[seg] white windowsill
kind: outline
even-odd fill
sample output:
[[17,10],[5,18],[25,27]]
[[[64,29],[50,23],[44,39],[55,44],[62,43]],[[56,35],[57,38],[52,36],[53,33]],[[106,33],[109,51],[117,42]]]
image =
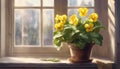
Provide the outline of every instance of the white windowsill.
[[59,62],[45,61],[43,60],[46,59],[50,59],[46,57],[37,58],[23,57],[3,57],[5,58],[0,58],[0,68],[3,68],[7,66],[8,67],[34,67],[32,68],[36,67],[41,68],[42,67],[46,67],[44,68],[49,67],[47,68],[52,67],[61,67],[65,68],[63,67],[70,68],[72,67],[73,69],[74,67],[83,68],[84,67],[88,69],[91,68],[97,69],[95,68],[99,67],[97,68],[102,67],[106,67],[106,69],[112,68],[112,64],[114,64],[114,62],[112,61],[106,60],[96,59],[95,57],[92,63],[84,63],[76,64],[72,64],[66,59],[68,58],[56,58],[54,59],[59,59]]
[[14,69],[23,67],[28,68],[36,68],[41,69],[39,68],[46,69],[50,69],[48,68],[53,69],[60,69],[58,68],[62,69],[66,68],[67,69],[72,68],[70,69],[75,69],[76,68],[77,69],[79,68],[82,69],[80,68],[84,69],[82,68],[88,69],[92,69],[90,68],[95,69],[97,69],[97,64],[95,63],[82,63],[78,64],[80,63],[76,64],[73,64],[68,62],[68,60],[60,58],[60,62],[56,62],[46,61],[42,61],[43,58],[30,58],[16,57],[4,57],[6,58],[1,58],[0,61],[0,68],[12,68],[12,69],[16,68]]
[[109,64],[113,64],[115,62],[107,59],[103,59],[93,58],[95,60],[91,61],[94,63],[98,63],[101,62],[99,63]]
[[[67,64],[71,63],[66,59],[68,58],[53,58],[55,57],[51,58],[53,57],[49,58],[51,57],[48,58],[48,57],[34,58],[30,57],[32,58],[28,57],[2,57],[4,58],[0,58],[0,63],[69,63]],[[111,63],[111,64],[115,62],[108,60],[103,59],[105,60],[101,59],[92,58],[95,59],[91,62],[93,63],[102,62],[106,64]],[[60,60],[56,62],[50,61],[46,61],[46,59],[55,59]]]
[[[68,63],[70,62],[66,59],[68,58],[45,58],[47,57],[41,58],[36,58],[22,57],[3,57],[5,58],[0,58],[0,63]],[[50,60],[48,59],[55,59],[60,60],[56,62],[50,61],[52,60],[48,61],[46,60]]]

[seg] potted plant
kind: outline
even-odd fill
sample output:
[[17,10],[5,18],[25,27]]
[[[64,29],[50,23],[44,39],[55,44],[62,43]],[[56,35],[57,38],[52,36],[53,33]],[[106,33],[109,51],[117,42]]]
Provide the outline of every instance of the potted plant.
[[103,28],[104,28],[102,24],[98,21],[98,15],[97,13],[93,13],[89,15],[88,14],[88,10],[89,12],[88,8],[80,8],[78,9],[79,15],[79,16],[78,18],[76,14],[71,15],[68,19],[66,15],[59,15],[57,14],[55,18],[55,22],[56,22],[54,26],[55,26],[54,37],[53,36],[53,41],[56,47],[59,49],[61,48],[61,43],[64,42],[68,43],[70,49],[71,57],[70,56],[69,61],[74,63],[79,62],[88,62],[92,60],[89,59],[91,51],[93,45],[96,44],[100,46],[102,45],[102,42],[103,38],[101,34],[100,33],[100,29]]

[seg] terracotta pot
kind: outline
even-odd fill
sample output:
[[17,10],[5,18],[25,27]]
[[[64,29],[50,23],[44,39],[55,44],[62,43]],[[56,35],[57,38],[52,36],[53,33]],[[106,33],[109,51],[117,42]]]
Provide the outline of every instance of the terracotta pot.
[[78,63],[91,62],[92,60],[90,58],[91,51],[94,44],[90,43],[87,43],[85,47],[83,48],[85,49],[80,49],[80,48],[75,46],[75,44],[69,44],[70,51],[71,57],[69,59],[70,62],[74,63]]

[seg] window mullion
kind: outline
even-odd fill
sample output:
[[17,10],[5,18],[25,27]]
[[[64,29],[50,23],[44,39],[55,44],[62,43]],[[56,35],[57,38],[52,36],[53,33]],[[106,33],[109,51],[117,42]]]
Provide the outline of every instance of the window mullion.
[[58,14],[62,14],[60,15],[65,14],[67,15],[67,0],[55,0],[54,4],[55,2],[55,15]]
[[43,39],[43,33],[42,35],[43,31],[43,0],[41,0],[41,26],[40,24],[41,28],[41,31],[40,35],[41,33],[40,39],[41,37],[40,42],[41,40],[40,44],[41,42],[41,48],[43,46],[43,42],[42,37]]
[[[24,23],[23,25],[24,19],[22,19],[22,45],[24,45]],[[23,18],[23,17],[22,16],[22,18]]]

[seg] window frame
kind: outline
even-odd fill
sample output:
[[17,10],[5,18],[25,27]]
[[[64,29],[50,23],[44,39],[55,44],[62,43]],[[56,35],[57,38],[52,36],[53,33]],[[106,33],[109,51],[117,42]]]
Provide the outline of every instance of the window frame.
[[[43,22],[44,20],[43,20],[43,11],[44,9],[53,9],[54,10],[54,6],[43,6],[43,3],[42,4],[43,0],[40,0],[41,2],[40,2],[40,6],[12,6],[12,7],[15,7],[12,10],[15,10],[15,9],[25,9],[26,10],[26,9],[39,9],[40,10],[40,19],[39,20],[40,20],[39,25],[41,27],[39,28],[39,42],[41,43],[39,45],[25,45],[23,44],[24,42],[23,42],[23,37],[22,37],[22,45],[15,45],[15,43],[14,43],[15,47],[21,47],[22,46],[22,47],[44,47],[43,45],[44,45],[44,34],[43,34],[43,31],[44,29],[43,29]],[[45,45],[45,48],[46,46],[50,46],[50,47],[54,45]],[[12,0],[13,4],[14,4],[15,0]],[[14,34],[14,40],[15,40],[15,34]],[[24,26],[22,22],[22,25]],[[15,29],[14,32],[15,32]],[[22,32],[23,33],[23,31]],[[42,33],[40,34],[40,33]],[[14,11],[13,11],[14,12]],[[15,20],[14,20],[15,21]],[[14,23],[15,24],[15,23]],[[15,26],[14,26],[15,27]],[[54,29],[54,28],[53,28]],[[15,41],[14,41],[15,42]]]
[[[6,10],[5,8],[6,12],[6,15],[5,13],[6,19],[6,36],[5,34],[6,40],[5,44],[6,48],[7,52],[6,51],[6,56],[36,56],[34,57],[41,56],[57,56],[55,57],[62,56],[60,57],[68,56],[69,51],[65,46],[61,51],[57,51],[56,48],[52,47],[41,47],[39,50],[38,47],[13,47],[14,45],[14,38],[13,40],[14,36],[14,33],[13,35],[14,29],[14,23],[12,22],[14,22],[13,18],[14,20],[13,16],[11,19],[12,14],[14,14],[13,11],[14,13],[13,9],[15,8],[11,7],[12,6],[14,5],[12,1],[14,0],[6,0],[5,2]],[[62,3],[61,4],[63,3],[61,2],[65,0],[59,1],[55,0],[55,3],[56,3],[54,8],[55,12],[53,13],[55,14],[59,12],[57,11],[55,9],[56,7],[57,9],[61,7],[57,5],[58,3]],[[67,44],[63,44],[64,46]],[[65,53],[67,54],[62,54]],[[31,51],[28,51],[29,50]]]

